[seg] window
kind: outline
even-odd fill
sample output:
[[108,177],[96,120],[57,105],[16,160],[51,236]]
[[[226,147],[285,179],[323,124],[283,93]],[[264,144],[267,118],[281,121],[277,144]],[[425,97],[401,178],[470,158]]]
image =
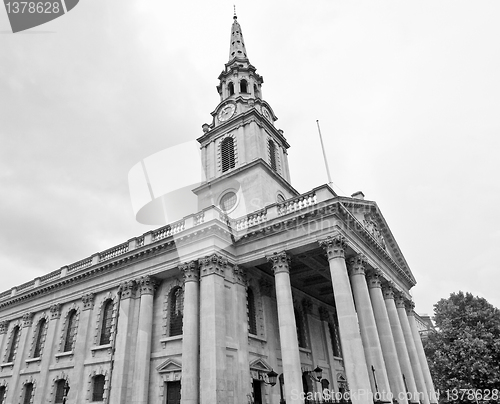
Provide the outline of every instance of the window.
[[105,379],[104,375],[97,375],[93,377],[92,399],[93,402],[96,402],[103,401],[104,397],[104,391]]
[[285,200],[284,196],[282,194],[278,194],[277,198],[277,202],[279,203],[283,203]]
[[23,400],[23,404],[30,404],[31,402],[32,397],[33,393],[33,383],[26,383],[24,386],[24,393]]
[[243,79],[242,81],[241,79],[240,86],[240,92],[243,93],[247,93],[248,91],[248,86],[247,81]]
[[8,352],[7,361],[8,362],[13,362],[15,358],[15,355],[17,346],[17,342],[19,335],[19,326],[15,326],[12,332],[10,344]]
[[295,319],[296,323],[296,327],[298,342],[299,347],[306,348],[305,332],[304,327],[303,319],[301,314],[298,309],[294,309]]
[[231,81],[228,85],[229,95],[231,95],[229,96],[234,95],[234,85]]
[[4,386],[0,386],[0,404],[4,404],[5,400],[6,391],[6,387]]
[[56,382],[55,391],[55,403],[63,403],[65,392],[65,385],[66,381],[63,379],[61,379]]
[[110,344],[111,339],[112,320],[113,308],[113,300],[107,300],[103,307],[102,314],[102,318],[100,338],[100,345]]
[[170,382],[166,382],[166,404],[180,404],[181,400],[181,385],[180,381],[172,381]]
[[237,197],[235,193],[231,191],[232,192],[228,192],[221,198],[220,202],[220,206],[222,210],[222,211],[227,212],[229,211],[236,205],[237,201]]
[[340,350],[338,336],[338,331],[337,327],[333,324],[332,323],[328,323],[328,324],[330,335],[331,342],[334,356],[338,357],[342,357]]
[[184,296],[182,288],[178,287],[171,292],[170,307],[169,337],[170,336],[182,335],[183,321],[183,310]]
[[235,167],[235,158],[234,141],[232,137],[227,137],[221,142],[221,146],[222,172],[225,172]]
[[257,321],[256,314],[255,297],[252,289],[248,287],[247,292],[247,302],[248,324],[248,329],[250,334],[257,335]]
[[273,141],[271,140],[269,140],[269,150],[270,162],[271,168],[275,171],[277,171],[276,150],[276,147]]
[[77,314],[76,310],[71,310],[68,316],[67,324],[65,334],[63,352],[68,352],[72,351],[74,339],[76,334],[77,322]]
[[259,89],[258,88],[256,84],[255,83],[253,87],[254,89],[254,93],[255,97],[260,97]]
[[43,338],[45,333],[45,329],[47,325],[46,319],[42,318],[39,322],[38,325],[36,338],[35,342],[35,346],[33,354],[33,358],[37,358],[41,356],[43,345]]

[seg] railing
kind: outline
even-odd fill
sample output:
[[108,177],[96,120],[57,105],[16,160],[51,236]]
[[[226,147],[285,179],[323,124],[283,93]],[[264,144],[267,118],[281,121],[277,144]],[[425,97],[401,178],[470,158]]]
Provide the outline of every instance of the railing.
[[310,192],[310,193],[298,196],[298,197],[288,200],[282,203],[278,204],[278,215],[280,216],[294,212],[302,209],[309,206],[315,205],[317,203],[316,192]]
[[116,257],[125,253],[129,251],[129,246],[128,242],[127,242],[112,248],[100,253],[99,256],[99,262],[105,261]]
[[44,275],[41,277],[40,278],[40,282],[45,282],[51,279],[60,277],[61,271],[61,269],[50,272],[49,274]]
[[34,284],[34,280],[32,280],[30,281],[25,283],[18,286],[17,287],[17,291],[22,291],[20,290],[26,289],[33,286]]
[[267,221],[267,212],[266,208],[261,210],[253,213],[246,216],[242,218],[231,220],[230,221],[232,228],[238,230],[236,231],[242,230]]
[[144,243],[145,237],[143,236],[136,238],[136,247],[138,248],[144,246]]
[[86,268],[92,265],[92,260],[91,258],[87,258],[82,260],[81,260],[68,266],[68,271],[74,271]]
[[179,221],[169,225],[163,227],[155,231],[153,231],[152,235],[152,239],[153,241],[157,241],[171,236],[180,232],[184,230],[185,226],[185,220],[183,219]]

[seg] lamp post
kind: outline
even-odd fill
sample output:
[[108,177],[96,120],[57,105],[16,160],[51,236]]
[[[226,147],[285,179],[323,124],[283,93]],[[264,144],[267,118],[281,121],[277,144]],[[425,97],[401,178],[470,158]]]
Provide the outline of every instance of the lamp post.
[[63,404],[66,404],[67,400],[67,396],[69,392],[70,388],[68,381],[66,380],[64,387]]
[[[312,371],[309,371],[308,374],[310,378],[314,381],[319,382],[321,382],[322,378],[322,373],[323,369],[318,366]],[[314,375],[313,373],[314,371]]]
[[272,368],[271,371],[266,374],[267,378],[267,381],[266,378],[262,373],[259,373],[259,379],[263,381],[265,384],[273,386],[276,385],[278,375]]

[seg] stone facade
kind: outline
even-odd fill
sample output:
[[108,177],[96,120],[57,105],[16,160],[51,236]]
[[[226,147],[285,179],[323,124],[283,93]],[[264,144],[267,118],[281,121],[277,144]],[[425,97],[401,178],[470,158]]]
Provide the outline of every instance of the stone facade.
[[[282,132],[274,127],[275,115],[262,97],[262,80],[248,60],[239,23],[234,19],[229,60],[219,78],[220,105],[214,110],[212,125],[206,124],[200,141],[208,182],[195,190],[199,197],[200,211],[172,224],[150,232],[0,294],[0,403],[88,403],[194,404],[303,403],[313,398],[324,403],[348,397],[354,403],[390,402],[394,396],[399,403],[436,402],[432,382],[418,332],[409,291],[416,282],[377,205],[356,195],[352,197],[337,196],[326,184],[300,196],[290,184],[286,150],[288,146]],[[273,371],[277,373],[277,385],[271,386]],[[223,196],[234,191],[234,200]]]

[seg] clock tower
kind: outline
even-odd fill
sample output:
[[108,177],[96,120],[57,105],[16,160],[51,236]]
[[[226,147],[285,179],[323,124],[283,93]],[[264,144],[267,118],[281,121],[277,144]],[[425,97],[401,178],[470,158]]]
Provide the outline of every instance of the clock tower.
[[287,154],[288,144],[281,129],[275,127],[276,116],[272,108],[262,97],[263,77],[258,74],[255,67],[249,62],[241,28],[235,14],[231,31],[229,59],[218,78],[219,82],[217,88],[220,98],[220,102],[212,113],[212,124],[203,124],[203,135],[197,139],[201,146],[202,163],[205,173],[206,181],[194,190],[198,197],[198,208],[201,210],[211,205],[216,205],[232,217],[238,217],[260,209],[266,206],[299,195],[291,185]]

